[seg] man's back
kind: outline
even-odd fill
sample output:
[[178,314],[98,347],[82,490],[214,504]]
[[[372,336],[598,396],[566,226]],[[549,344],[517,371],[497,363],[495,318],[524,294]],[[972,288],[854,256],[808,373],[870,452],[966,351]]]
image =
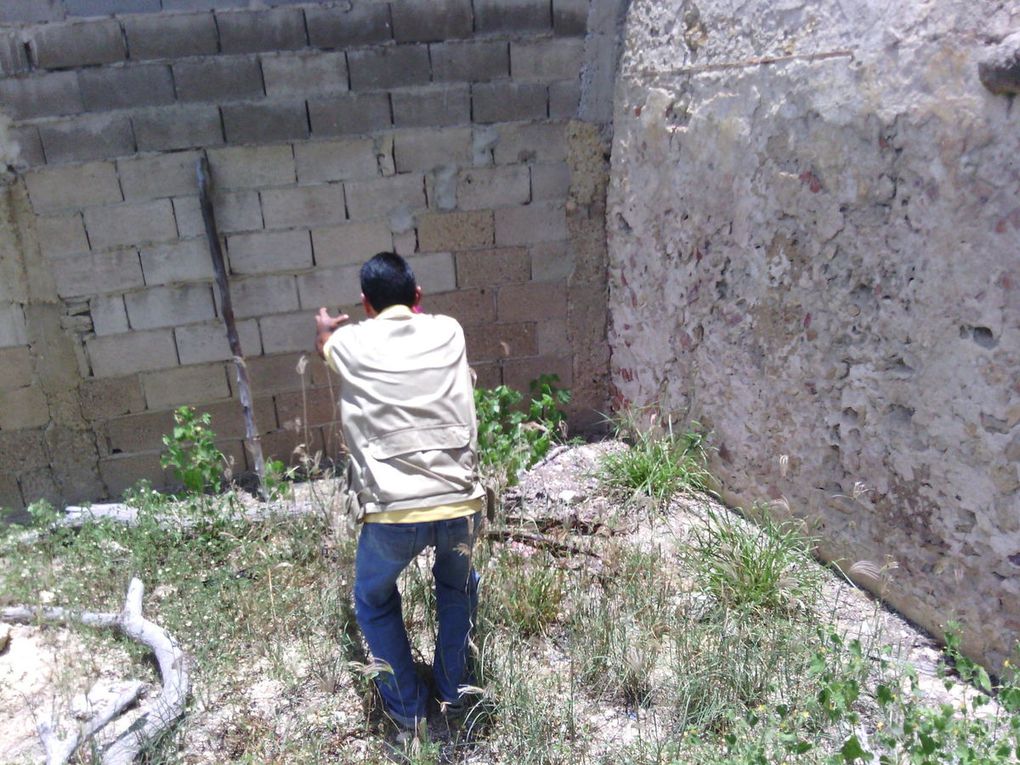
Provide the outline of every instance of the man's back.
[[476,428],[470,372],[467,362],[463,332],[457,321],[447,316],[414,313],[403,304],[385,309],[374,318],[336,330],[324,347],[327,361],[341,375],[340,400],[343,430],[355,467],[354,481],[364,510],[369,514],[441,505],[478,498],[481,491],[477,481],[475,451]]

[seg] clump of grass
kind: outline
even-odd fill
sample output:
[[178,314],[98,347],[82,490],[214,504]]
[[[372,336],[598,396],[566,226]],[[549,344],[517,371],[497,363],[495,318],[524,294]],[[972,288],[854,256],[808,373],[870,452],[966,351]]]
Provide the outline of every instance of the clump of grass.
[[504,629],[509,629],[524,637],[544,634],[559,619],[565,595],[564,574],[549,553],[537,551],[527,555],[501,546],[479,564],[482,571],[480,603],[482,621]]
[[761,520],[757,526],[741,520],[730,513],[707,509],[704,523],[694,528],[688,556],[688,561],[705,590],[724,608],[781,614],[809,610],[820,596],[821,577],[820,570],[810,558],[811,541],[803,536],[793,522],[774,521],[759,505],[755,507],[755,516]]
[[680,433],[669,416],[662,425],[657,411],[653,411],[646,419],[633,412],[623,415],[616,425],[616,436],[628,442],[629,449],[605,454],[600,463],[599,474],[602,484],[610,491],[619,496],[642,496],[651,498],[659,506],[663,506],[678,493],[684,490],[707,491],[711,485],[712,478],[706,467],[705,436],[695,430]]

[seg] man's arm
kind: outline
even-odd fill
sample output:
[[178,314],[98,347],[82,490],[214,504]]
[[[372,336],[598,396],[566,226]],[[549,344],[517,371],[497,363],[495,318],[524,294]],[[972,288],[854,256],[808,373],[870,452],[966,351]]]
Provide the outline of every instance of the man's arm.
[[315,317],[316,325],[316,352],[325,359],[324,346],[334,331],[344,324],[350,321],[349,315],[344,314],[334,317],[330,315],[325,307],[321,307]]

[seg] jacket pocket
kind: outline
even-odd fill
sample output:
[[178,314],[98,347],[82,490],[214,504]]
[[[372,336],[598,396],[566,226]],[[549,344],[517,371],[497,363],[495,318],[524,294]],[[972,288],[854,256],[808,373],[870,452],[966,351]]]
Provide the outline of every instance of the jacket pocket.
[[384,434],[368,441],[367,453],[375,460],[386,460],[402,455],[414,452],[434,450],[449,450],[465,448],[471,443],[471,428],[467,425],[440,425],[426,428],[410,428]]

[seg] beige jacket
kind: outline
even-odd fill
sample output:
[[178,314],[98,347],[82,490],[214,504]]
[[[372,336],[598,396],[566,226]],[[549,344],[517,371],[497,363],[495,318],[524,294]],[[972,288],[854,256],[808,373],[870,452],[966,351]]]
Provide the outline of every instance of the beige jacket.
[[454,318],[440,315],[416,314],[404,306],[392,306],[374,318],[338,328],[323,347],[327,362],[340,376],[340,413],[343,431],[352,460],[351,481],[364,514],[454,504],[484,496],[477,469],[477,431],[472,384],[462,328]]

